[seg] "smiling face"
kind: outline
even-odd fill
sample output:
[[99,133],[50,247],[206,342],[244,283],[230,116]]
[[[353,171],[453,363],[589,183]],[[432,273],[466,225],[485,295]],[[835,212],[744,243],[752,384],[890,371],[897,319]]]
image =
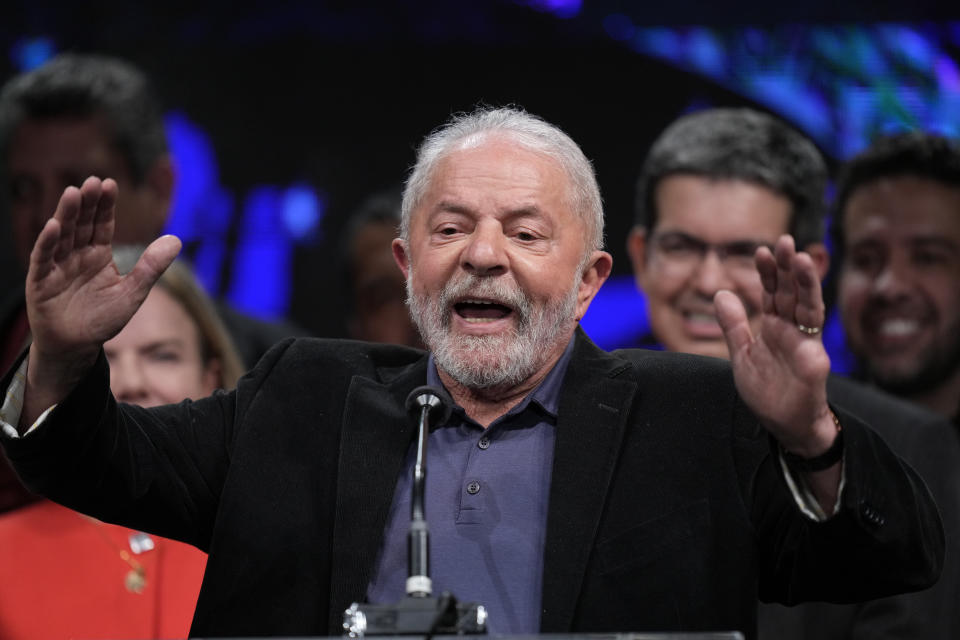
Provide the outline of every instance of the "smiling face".
[[911,393],[927,391],[952,376],[956,378],[960,364],[960,190],[927,179],[912,177],[895,177],[878,180],[857,188],[847,202],[843,218],[844,260],[839,283],[839,304],[849,345],[865,364],[869,376],[881,386],[898,393]]
[[211,394],[219,385],[219,364],[216,360],[204,362],[201,347],[199,330],[184,308],[162,288],[156,287],[150,293],[141,307],[118,335],[105,343],[104,349],[110,367],[111,389],[117,400],[146,407],[178,402],[186,398],[200,398]]
[[649,320],[656,339],[668,350],[728,358],[728,349],[715,315],[713,297],[721,289],[731,290],[741,298],[755,332],[761,311],[762,286],[752,257],[757,245],[773,245],[779,236],[788,231],[791,212],[790,200],[766,188],[740,180],[712,179],[691,175],[674,175],[661,180],[656,190],[657,221],[654,230],[635,229],[627,242],[637,283],[646,295]]
[[394,240],[394,254],[407,279],[408,299],[414,319],[442,370],[460,384],[470,389],[515,386],[546,373],[561,355],[575,328],[611,268],[610,254],[586,249],[587,224],[569,206],[567,175],[555,161],[502,138],[493,138],[467,149],[455,150],[439,161],[422,200],[412,215],[408,242]]

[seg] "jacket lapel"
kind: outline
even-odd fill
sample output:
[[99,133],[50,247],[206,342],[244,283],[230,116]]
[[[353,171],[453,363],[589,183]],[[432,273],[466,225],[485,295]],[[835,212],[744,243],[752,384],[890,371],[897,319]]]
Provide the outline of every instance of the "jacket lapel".
[[[586,569],[637,384],[616,376],[631,365],[599,349],[578,329],[574,354],[565,377],[558,416],[545,547],[541,628],[544,633],[569,631]],[[426,357],[414,365],[383,376],[390,381],[383,384],[358,376],[353,379],[345,403],[338,472],[337,500],[332,549],[329,621],[331,634],[340,635],[343,610],[365,595],[382,538],[397,479],[415,431],[403,408],[407,392],[426,380]]]
[[426,356],[413,365],[394,371],[381,372],[388,381],[386,385],[357,375],[353,378],[346,398],[341,433],[336,510],[332,548],[329,621],[331,635],[342,635],[341,623],[343,612],[352,602],[361,601],[365,596],[382,539],[397,480],[414,434],[414,428],[404,409],[407,392],[426,380]]
[[637,388],[636,383],[628,379],[617,379],[617,375],[631,365],[599,349],[578,329],[575,351],[564,381],[558,418],[548,513],[544,563],[541,632],[570,632],[577,601],[622,440],[627,417]]

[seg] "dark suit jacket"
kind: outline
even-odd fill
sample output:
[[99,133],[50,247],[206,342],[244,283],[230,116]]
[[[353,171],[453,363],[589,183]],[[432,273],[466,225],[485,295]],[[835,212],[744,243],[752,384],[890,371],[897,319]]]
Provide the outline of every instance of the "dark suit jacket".
[[[0,296],[0,369],[4,370],[15,360],[25,347],[24,337],[16,328],[17,323],[25,312],[23,288],[11,290]],[[0,514],[17,509],[40,499],[27,490],[22,484],[4,455],[0,451]]]
[[[942,560],[943,536],[936,510],[919,478],[856,418],[838,409],[846,433],[846,485],[840,514],[821,524],[802,517],[785,485],[771,442],[736,395],[727,362],[699,357],[632,350],[607,355],[580,333],[561,391],[545,548],[541,626],[543,632],[738,629],[754,635],[757,591],[766,599],[793,602],[809,598],[848,601],[928,586],[936,578]],[[191,633],[198,635],[339,635],[343,609],[363,596],[376,560],[394,488],[414,432],[403,408],[408,392],[425,381],[427,359],[422,352],[402,347],[307,339],[278,344],[234,392],[195,402],[147,410],[115,403],[108,389],[109,376],[103,357],[89,377],[53,411],[43,428],[23,439],[4,441],[9,456],[32,488],[97,517],[190,542],[211,553]]]
[[761,605],[759,620],[760,638],[772,640],[860,640],[901,639],[948,640],[960,638],[960,440],[953,425],[946,419],[922,408],[853,381],[834,376],[828,381],[828,398],[869,423],[897,453],[923,477],[938,505],[946,534],[947,546],[942,577],[932,589],[851,605],[810,603],[794,607]]

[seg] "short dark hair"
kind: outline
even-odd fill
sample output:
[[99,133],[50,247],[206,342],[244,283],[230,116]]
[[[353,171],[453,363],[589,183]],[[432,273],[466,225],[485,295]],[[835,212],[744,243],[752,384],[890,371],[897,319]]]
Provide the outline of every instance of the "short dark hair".
[[661,180],[672,175],[686,174],[721,180],[741,180],[765,187],[787,198],[792,204],[790,230],[799,248],[823,240],[825,207],[824,196],[827,180],[827,168],[822,155],[809,139],[773,116],[747,108],[716,108],[683,116],[667,127],[653,144],[643,166],[637,186],[635,224],[651,230],[657,224],[656,190]]
[[842,223],[847,203],[856,190],[865,185],[885,178],[910,176],[932,180],[949,187],[960,188],[960,142],[939,135],[918,131],[913,131],[876,138],[869,147],[851,159],[842,167],[837,185],[833,209],[831,232],[836,252],[842,252],[844,244]]
[[48,119],[102,117],[113,146],[124,157],[134,184],[141,184],[154,164],[168,149],[161,106],[146,76],[131,64],[117,59],[98,55],[67,54],[59,55],[35,70],[15,76],[0,91],[0,151],[5,157],[12,135],[24,119]]

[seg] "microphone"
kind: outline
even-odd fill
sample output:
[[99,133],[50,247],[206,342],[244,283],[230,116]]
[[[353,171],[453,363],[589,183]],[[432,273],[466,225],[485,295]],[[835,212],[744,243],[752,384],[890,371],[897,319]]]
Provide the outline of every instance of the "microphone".
[[487,612],[484,606],[476,603],[460,603],[452,594],[445,592],[438,598],[432,596],[432,584],[429,574],[429,531],[425,516],[426,447],[430,424],[443,425],[450,417],[454,403],[447,392],[441,388],[422,386],[414,389],[406,398],[406,409],[418,424],[417,446],[411,495],[411,523],[408,535],[408,577],[406,583],[406,597],[396,604],[362,604],[355,601],[344,613],[343,628],[349,638],[362,638],[369,636],[421,635],[429,639],[435,634],[455,635],[472,634],[486,634]]
[[414,389],[407,397],[406,408],[418,421],[419,429],[411,495],[411,522],[408,534],[408,577],[406,583],[407,596],[421,598],[430,597],[432,593],[432,582],[429,576],[429,529],[425,514],[426,452],[427,440],[431,420],[436,424],[443,424],[449,419],[452,409],[452,401],[445,390],[429,386],[421,386]]
[[443,424],[451,417],[453,401],[445,389],[427,385],[423,385],[412,390],[408,396],[405,403],[407,411],[419,417],[424,407],[428,408],[430,413],[429,418],[432,423],[438,425]]

